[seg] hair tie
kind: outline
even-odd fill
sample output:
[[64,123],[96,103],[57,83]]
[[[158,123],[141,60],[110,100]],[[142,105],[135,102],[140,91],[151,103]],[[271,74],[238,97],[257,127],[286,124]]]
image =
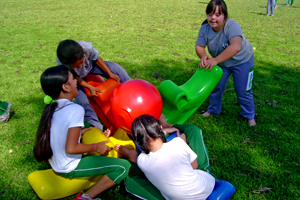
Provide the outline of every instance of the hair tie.
[[44,98],[44,102],[45,104],[49,104],[53,102],[55,102],[55,100],[51,99],[53,98],[48,95],[47,94]]

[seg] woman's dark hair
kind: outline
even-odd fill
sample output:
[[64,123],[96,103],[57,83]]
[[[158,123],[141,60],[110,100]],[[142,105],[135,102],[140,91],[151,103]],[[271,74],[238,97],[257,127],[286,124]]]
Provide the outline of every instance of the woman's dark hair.
[[74,63],[78,60],[82,59],[84,55],[82,47],[75,41],[73,40],[65,40],[60,42],[57,48],[57,56],[60,62],[63,64],[69,65]]
[[147,134],[150,138],[155,139],[159,138],[164,142],[166,142],[165,134],[164,133],[160,126],[159,122],[153,117],[149,115],[142,115],[134,120],[132,124],[132,129],[131,127],[133,137],[135,141],[139,144],[140,148],[148,155],[149,151],[147,147],[148,139]]
[[207,15],[211,13],[214,13],[217,7],[219,7],[219,14],[222,14],[223,12],[225,20],[228,18],[228,15],[226,3],[222,0],[211,0],[208,4],[206,8],[206,13]]
[[[39,162],[45,161],[46,163],[52,157],[53,153],[50,144],[50,134],[51,120],[54,112],[57,106],[57,102],[52,102],[46,106],[42,114],[37,131],[36,138],[33,150],[34,155],[35,159]],[[42,86],[42,88],[45,94],[48,95],[54,99],[58,98],[61,91],[63,92],[62,85],[68,82],[69,76],[69,71],[68,67],[64,65],[53,67],[47,69],[42,73],[40,81]]]

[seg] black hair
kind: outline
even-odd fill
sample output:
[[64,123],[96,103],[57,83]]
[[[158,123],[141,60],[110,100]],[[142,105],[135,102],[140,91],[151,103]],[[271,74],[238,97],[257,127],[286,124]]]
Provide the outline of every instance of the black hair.
[[82,59],[84,55],[82,47],[75,41],[73,40],[68,39],[60,42],[57,48],[57,56],[59,60],[62,64],[70,65],[75,63],[78,60]]
[[214,13],[217,7],[219,7],[219,14],[222,14],[223,12],[225,20],[228,18],[228,15],[226,3],[222,0],[211,0],[208,4],[206,8],[206,13],[207,15],[211,13]]
[[133,121],[131,130],[132,130],[133,139],[137,142],[142,150],[147,154],[149,153],[148,147],[147,146],[148,140],[149,140],[147,136],[148,136],[153,139],[155,139],[159,138],[164,142],[166,142],[166,140],[164,132],[160,126],[159,122],[152,116],[150,115],[142,115]]
[[[52,157],[53,153],[50,144],[50,136],[51,120],[54,112],[57,106],[57,103],[53,101],[45,107],[40,120],[37,132],[34,146],[33,151],[35,159],[39,162],[45,161],[46,163]],[[42,88],[45,94],[50,96],[53,100],[59,97],[61,91],[63,91],[62,85],[68,82],[69,76],[69,70],[67,66],[63,65],[58,65],[60,66],[52,67],[47,69],[42,73],[40,81],[42,86]]]
[[202,22],[201,26],[208,23],[208,20],[206,19]]

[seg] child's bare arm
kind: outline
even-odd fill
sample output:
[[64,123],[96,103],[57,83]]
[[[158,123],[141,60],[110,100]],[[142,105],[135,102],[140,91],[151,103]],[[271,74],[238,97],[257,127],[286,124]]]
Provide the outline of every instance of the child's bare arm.
[[117,80],[115,81],[120,81],[120,79],[118,75],[113,73],[112,71],[111,73],[111,71],[102,59],[100,56],[95,62],[103,71],[104,69],[104,72],[108,74],[110,78]]
[[102,91],[93,86],[89,84],[81,78],[78,76],[76,77],[77,81],[77,84],[82,86],[83,87],[84,87],[90,90],[90,95],[93,96],[97,96],[95,97],[99,96],[97,94],[97,92],[100,92],[101,94]]
[[86,144],[78,143],[78,139],[80,134],[81,134],[81,127],[71,127],[73,128],[69,128],[67,138],[65,150],[66,150],[66,153],[71,154],[79,154],[87,152],[91,152],[96,151],[102,155],[106,156],[111,149],[111,148],[104,144],[109,142],[108,140],[106,141],[101,142],[93,144]]
[[198,163],[196,158],[191,164],[191,165],[193,169],[197,169],[198,167]]

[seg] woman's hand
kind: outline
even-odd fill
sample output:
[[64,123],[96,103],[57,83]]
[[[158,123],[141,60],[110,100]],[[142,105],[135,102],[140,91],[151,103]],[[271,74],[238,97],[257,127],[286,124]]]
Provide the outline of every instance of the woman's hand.
[[97,92],[102,93],[102,91],[95,87],[90,85],[88,89],[90,90],[90,96],[93,96],[98,97]]
[[106,141],[100,142],[95,144],[96,146],[96,152],[97,152],[104,156],[107,156],[110,150],[111,152],[112,148],[107,146],[107,145],[104,144],[109,142],[109,140]]

